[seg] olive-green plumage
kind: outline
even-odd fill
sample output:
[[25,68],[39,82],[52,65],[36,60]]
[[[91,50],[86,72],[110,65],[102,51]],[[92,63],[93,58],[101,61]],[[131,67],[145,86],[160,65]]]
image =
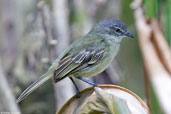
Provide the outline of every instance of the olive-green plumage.
[[119,49],[120,43],[123,37],[127,36],[133,38],[133,35],[127,31],[126,26],[121,22],[117,20],[111,19],[107,19],[95,25],[92,28],[89,33],[84,36],[79,40],[78,40],[72,44],[58,57],[45,74],[41,76],[38,80],[31,85],[21,94],[17,100],[17,103],[21,101],[33,91],[42,84],[52,77],[54,78],[54,82],[58,82],[59,81],[66,77],[79,77],[84,78],[94,76],[100,73],[106,69],[116,55]]

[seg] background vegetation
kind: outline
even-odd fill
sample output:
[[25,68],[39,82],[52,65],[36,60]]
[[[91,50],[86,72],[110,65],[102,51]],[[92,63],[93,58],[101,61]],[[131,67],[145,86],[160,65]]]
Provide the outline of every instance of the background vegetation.
[[[98,76],[91,78],[92,81],[103,84],[113,84],[120,85],[133,91],[145,101],[148,100],[145,94],[145,84],[144,77],[145,73],[144,72],[142,56],[139,45],[136,26],[136,19],[134,16],[134,10],[130,7],[133,0],[57,0],[1,0],[0,3],[0,77],[0,81],[1,85],[0,90],[0,112],[18,112],[18,111],[24,114],[51,114],[56,112],[71,96],[75,94],[75,89],[70,80],[65,79],[54,85],[52,79],[40,87],[22,102],[16,105],[15,100],[21,93],[25,89],[41,75],[46,72],[47,69],[50,65],[66,47],[74,41],[78,39],[88,32],[93,25],[103,19],[114,18],[123,21],[128,27],[129,31],[133,33],[136,37],[135,39],[126,38],[122,41],[119,53],[109,68]],[[160,27],[160,29],[164,35],[168,45],[171,45],[171,22],[171,2],[168,0],[144,0],[142,3],[147,21],[154,19],[157,19],[157,23]],[[154,89],[153,88],[151,100],[152,112],[155,114],[159,114],[163,113]],[[90,86],[88,85],[76,80],[79,83],[81,90]]]

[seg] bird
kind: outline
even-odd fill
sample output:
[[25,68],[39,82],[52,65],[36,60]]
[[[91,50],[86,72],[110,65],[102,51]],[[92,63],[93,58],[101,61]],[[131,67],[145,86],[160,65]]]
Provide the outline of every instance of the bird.
[[85,78],[94,76],[100,73],[106,69],[109,66],[113,59],[117,54],[118,53],[121,41],[124,37],[127,37],[134,38],[134,35],[128,31],[126,25],[122,22],[116,19],[105,19],[92,27],[90,31],[78,40],[73,43],[62,53],[59,56],[52,64],[49,68],[46,73],[41,76],[38,80],[33,83],[26,89],[23,92],[18,98],[16,101],[18,103],[22,101],[24,99],[37,88],[45,82],[51,78],[53,78],[54,82],[55,83],[56,83],[65,78],[68,77],[70,78],[79,93],[79,89],[73,79],[74,78],[76,78],[96,87],[98,85],[94,83]]

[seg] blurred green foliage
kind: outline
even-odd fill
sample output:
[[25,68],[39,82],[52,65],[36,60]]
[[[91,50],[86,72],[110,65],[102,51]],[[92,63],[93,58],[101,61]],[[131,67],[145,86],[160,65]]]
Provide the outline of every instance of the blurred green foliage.
[[[171,46],[171,31],[170,33],[171,27],[171,21],[170,23],[171,17],[171,1],[169,0],[164,1],[162,0],[145,0],[144,3],[145,11],[147,18],[148,19],[152,19],[154,18],[158,20],[159,24],[161,24],[162,22],[161,29],[164,29],[165,36],[167,40],[169,45]],[[153,110],[151,110],[153,114],[163,114],[163,113],[160,106],[158,99],[155,92],[153,88],[151,88],[152,92],[151,90],[151,99],[152,97],[151,105],[151,109]]]
[[[158,9],[157,4],[158,6],[158,1],[160,0],[144,0],[145,12],[148,19],[151,19],[155,17],[156,13],[154,12],[158,11],[157,12],[159,11],[155,9]],[[156,3],[156,1],[157,1],[157,2]]]
[[171,1],[169,0],[167,0],[165,4],[166,4],[166,5],[165,9],[166,7],[165,11],[165,15],[164,13],[165,17],[165,21],[164,19],[165,23],[165,29],[164,27],[166,37],[169,44],[171,47],[171,31],[170,33],[171,27],[171,21],[170,23],[171,19]]
[[145,14],[146,12],[147,19],[151,19],[156,18],[158,20],[160,24],[162,23],[162,25],[161,25],[163,29],[164,29],[164,33],[168,42],[168,43],[171,47],[171,31],[170,33],[171,27],[171,21],[170,23],[171,17],[171,1],[169,0],[144,0]]
[[158,99],[154,90],[152,86],[151,89],[152,90],[151,93],[152,99],[151,106],[152,114],[164,114],[159,103]]
[[[143,64],[140,51],[137,34],[136,35],[135,19],[134,21],[133,11],[130,7],[130,5],[132,2],[132,0],[123,0],[122,3],[122,9],[121,16],[121,20],[127,24],[128,26],[129,31],[133,33],[135,35],[135,39],[130,39],[128,38],[124,39],[122,43],[121,44],[121,49],[119,53],[119,61],[121,61],[121,65],[125,65],[122,70],[126,73],[125,74],[121,74],[124,75],[125,79],[121,80],[121,85],[131,90],[136,93],[136,94],[142,98],[145,98],[145,95],[144,86],[145,88],[144,81]],[[129,66],[130,66],[128,70],[127,67]],[[121,77],[123,77],[122,75]]]

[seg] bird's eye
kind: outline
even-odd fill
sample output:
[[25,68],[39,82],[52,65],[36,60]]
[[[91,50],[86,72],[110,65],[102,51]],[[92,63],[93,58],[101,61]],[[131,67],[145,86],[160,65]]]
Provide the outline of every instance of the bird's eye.
[[115,31],[117,32],[121,32],[122,31],[118,28],[117,27]]

